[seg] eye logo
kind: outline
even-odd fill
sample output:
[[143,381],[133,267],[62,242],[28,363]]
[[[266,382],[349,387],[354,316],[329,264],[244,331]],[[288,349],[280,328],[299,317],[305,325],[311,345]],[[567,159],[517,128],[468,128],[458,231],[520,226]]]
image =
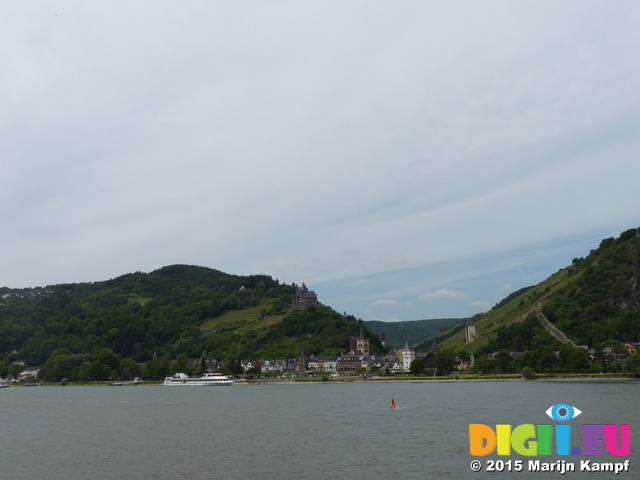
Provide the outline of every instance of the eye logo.
[[556,421],[567,421],[571,420],[580,415],[583,412],[577,408],[572,406],[568,404],[559,403],[551,406],[545,413],[551,418]]

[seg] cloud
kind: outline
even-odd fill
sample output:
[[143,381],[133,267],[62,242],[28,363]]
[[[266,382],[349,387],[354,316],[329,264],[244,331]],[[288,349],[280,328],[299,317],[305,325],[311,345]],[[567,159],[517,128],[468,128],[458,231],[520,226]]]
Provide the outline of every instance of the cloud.
[[[467,315],[467,301],[437,301],[499,297],[498,285],[534,284],[597,246],[600,240],[636,225],[637,213],[627,206],[639,203],[640,103],[636,80],[640,75],[640,6],[633,2],[599,3],[578,12],[571,3],[479,2],[462,11],[451,3],[372,2],[364,15],[358,1],[320,8],[313,2],[284,2],[238,7],[227,2],[197,2],[160,8],[149,17],[147,2],[69,5],[54,13],[37,2],[8,2],[0,21],[0,53],[2,66],[0,108],[0,251],[12,253],[0,257],[1,285],[18,287],[109,279],[134,270],[151,271],[174,262],[201,265],[240,275],[264,273],[285,282],[342,286],[330,297],[346,299],[330,304],[340,311],[378,310],[392,317],[413,318]],[[485,272],[507,259],[513,259],[513,269],[497,269],[488,283],[471,266],[486,262]],[[430,307],[408,305],[419,295]],[[544,225],[532,220],[545,211]]]
[[373,306],[377,306],[394,307],[399,305],[397,301],[395,300],[378,300],[368,305],[369,307]]
[[468,306],[475,309],[487,309],[491,307],[490,303],[486,301],[473,301],[475,302],[471,302]]
[[394,307],[409,306],[413,306],[412,302],[401,303],[394,299],[388,300],[384,299],[386,300],[379,300],[374,302],[367,305],[367,307]]
[[467,297],[467,294],[461,292],[451,291],[444,288],[433,293],[429,292],[423,294],[417,297],[419,300],[428,302],[432,301],[443,300],[456,300],[461,299]]
[[498,288],[501,290],[510,291],[508,292],[516,291],[511,283],[508,284],[504,285]]

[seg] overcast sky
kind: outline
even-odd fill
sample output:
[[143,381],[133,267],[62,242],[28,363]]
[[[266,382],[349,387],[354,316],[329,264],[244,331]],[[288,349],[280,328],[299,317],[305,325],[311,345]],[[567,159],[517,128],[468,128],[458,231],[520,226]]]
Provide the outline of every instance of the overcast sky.
[[2,2],[0,8],[0,286],[21,287],[104,280],[135,271],[149,272],[174,263],[201,265],[240,275],[262,273],[315,290],[321,302],[365,319],[396,320],[469,316],[488,309],[515,289],[537,283],[597,246],[601,239],[640,225],[640,5],[636,2],[411,2],[360,1],[192,2],[139,1],[135,2]]

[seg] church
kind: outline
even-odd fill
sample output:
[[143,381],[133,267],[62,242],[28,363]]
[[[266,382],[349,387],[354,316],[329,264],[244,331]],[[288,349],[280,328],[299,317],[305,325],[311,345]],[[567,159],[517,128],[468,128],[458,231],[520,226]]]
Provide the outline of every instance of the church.
[[360,320],[360,333],[358,337],[351,337],[350,342],[350,352],[360,352],[365,355],[370,355],[369,339],[365,337],[364,325],[362,320]]

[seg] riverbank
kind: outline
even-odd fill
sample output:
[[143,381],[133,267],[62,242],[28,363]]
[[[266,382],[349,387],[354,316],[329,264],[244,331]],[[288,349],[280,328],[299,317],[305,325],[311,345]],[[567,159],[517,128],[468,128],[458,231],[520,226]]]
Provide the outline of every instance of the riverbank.
[[621,374],[543,374],[539,375],[533,380],[526,380],[519,374],[508,374],[504,375],[454,375],[447,377],[411,377],[407,376],[367,377],[347,377],[329,378],[325,380],[321,378],[272,379],[234,380],[234,385],[280,385],[303,384],[324,384],[347,383],[392,383],[396,382],[407,383],[424,383],[435,382],[444,383],[467,382],[493,382],[516,381],[540,382],[551,381],[559,382],[568,381],[626,381],[639,380],[638,377],[629,376]]
[[[512,381],[545,382],[549,381],[558,382],[585,381],[627,381],[640,380],[639,377],[610,373],[603,374],[538,374],[534,380],[526,380],[519,374],[485,375],[452,375],[447,377],[405,376],[382,376],[362,377],[358,376],[330,378],[317,377],[295,378],[270,378],[246,380],[242,379],[234,379],[234,385],[286,385],[319,384],[375,383],[427,383],[431,382],[442,383],[471,382],[499,382]],[[144,380],[137,384],[115,385],[111,382],[69,382],[63,385],[59,382],[49,382],[37,384],[26,384],[14,383],[10,384],[11,388],[24,386],[95,386],[128,387],[139,385],[163,385],[162,381]]]

